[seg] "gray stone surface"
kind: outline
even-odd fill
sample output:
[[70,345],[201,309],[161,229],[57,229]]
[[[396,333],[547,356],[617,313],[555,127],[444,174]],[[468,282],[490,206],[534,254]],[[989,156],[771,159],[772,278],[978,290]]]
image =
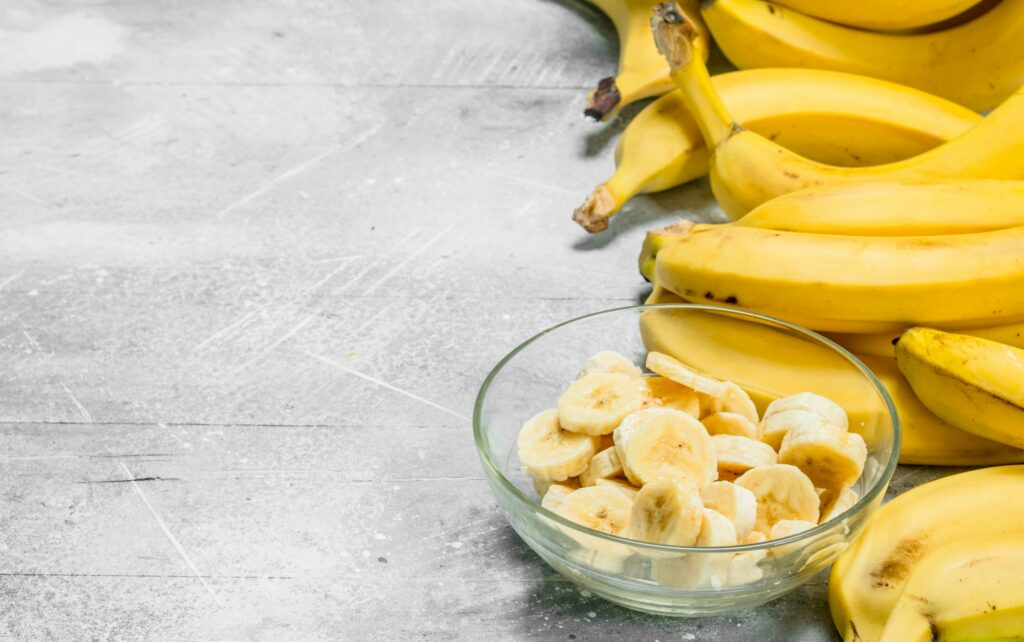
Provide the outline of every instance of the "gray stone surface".
[[[454,1],[441,3],[288,1],[15,2],[0,8],[0,294],[0,634],[13,639],[452,639],[833,640],[823,577],[776,603],[721,619],[677,620],[639,615],[588,596],[554,573],[522,544],[500,516],[477,462],[468,419],[477,387],[494,363],[521,340],[559,320],[643,298],[634,260],[644,228],[679,216],[718,217],[704,184],[634,203],[602,236],[587,239],[568,218],[572,209],[609,171],[619,122],[601,127],[579,117],[586,86],[614,68],[616,48],[610,25],[593,8],[575,0]],[[899,479],[913,480],[929,472],[906,470]]]

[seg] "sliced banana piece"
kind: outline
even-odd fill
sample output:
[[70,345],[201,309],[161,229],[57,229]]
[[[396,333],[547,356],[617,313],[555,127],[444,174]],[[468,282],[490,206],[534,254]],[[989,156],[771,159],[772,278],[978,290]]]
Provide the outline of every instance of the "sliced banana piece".
[[[691,580],[690,585],[695,588],[701,587],[720,588],[727,585],[730,568],[734,559],[734,553],[708,551],[689,555],[683,561]],[[732,522],[726,517],[713,509],[705,508],[702,512],[702,526],[696,545],[702,547],[716,547],[737,545],[737,537]]]
[[640,409],[644,405],[645,391],[636,377],[614,372],[591,372],[573,382],[558,399],[558,419],[562,427],[568,431],[590,435],[603,435],[611,433],[627,415]]
[[[777,522],[773,525],[769,534],[772,540],[779,539],[800,533],[810,529],[816,527],[818,523],[802,520],[791,520],[785,519]],[[799,550],[804,547],[805,543],[801,541],[791,543],[772,547],[768,552],[774,557],[782,557]]]
[[758,563],[767,556],[767,551],[761,549],[734,554],[728,568],[728,578],[727,585],[732,586],[738,586],[755,582],[763,578],[764,574]]
[[633,503],[621,492],[613,488],[593,486],[574,490],[562,499],[557,508],[558,514],[580,525],[612,535],[625,536],[629,528]]
[[732,382],[727,381],[722,383],[724,391],[720,398],[721,402],[721,412],[737,414],[742,416],[755,425],[759,422],[758,412],[754,403],[749,394],[736,384]]
[[693,484],[685,481],[662,479],[644,485],[637,494],[632,506],[632,513],[630,523],[630,537],[652,543],[681,546],[691,546],[696,543],[702,527],[702,515],[703,507],[698,490]]
[[820,496],[820,512],[819,523],[824,523],[840,515],[852,507],[859,499],[857,493],[847,486],[837,490],[833,489],[827,489]]
[[701,413],[700,400],[696,392],[667,378],[659,376],[651,376],[644,379],[652,407],[664,407],[681,411],[698,419]]
[[772,526],[781,520],[801,520],[816,524],[819,516],[819,498],[811,481],[798,467],[782,464],[777,464],[752,469],[740,476],[735,483],[751,491],[757,500],[758,507],[754,530],[769,534]]
[[823,420],[819,414],[807,410],[795,409],[793,410],[786,410],[770,415],[766,414],[760,423],[758,430],[760,440],[777,450],[781,447],[782,442],[788,432],[797,426],[807,423],[817,425]]
[[579,489],[579,487],[574,487],[566,484],[552,483],[547,489],[543,496],[541,504],[545,509],[556,512],[567,497],[573,492]]
[[752,530],[744,537],[740,539],[739,544],[753,544],[762,543],[768,541],[768,537],[765,533],[758,531],[754,531]]
[[550,409],[541,412],[525,422],[518,436],[517,443],[518,456],[526,474],[536,480],[562,481],[580,474],[587,468],[590,460],[597,451],[598,438],[563,430],[559,425],[558,410]]
[[634,413],[625,418],[614,433],[616,450],[626,476],[634,485],[641,486],[658,479],[687,480],[702,489],[716,479],[717,472],[717,461],[711,439],[700,422],[684,412],[665,408],[653,408]]
[[732,522],[736,536],[741,539],[746,537],[751,531],[755,522],[757,513],[757,501],[753,493],[745,488],[725,481],[716,481],[702,491],[701,496],[704,506],[720,513]]
[[753,438],[722,434],[717,434],[710,437],[714,448],[719,471],[742,474],[751,469],[764,466],[768,466],[778,463],[778,454],[768,445]]
[[758,439],[758,426],[747,418],[740,414],[728,412],[718,412],[705,417],[701,420],[710,435],[724,434],[740,436],[754,439]]
[[640,489],[627,481],[622,479],[612,478],[608,479],[600,478],[595,480],[595,485],[613,488],[622,492],[631,500],[635,500],[636,496]]
[[573,490],[580,488],[580,484],[577,477],[572,477],[560,482],[554,482],[550,480],[538,479],[534,480],[533,485],[538,497],[543,498],[551,486],[556,483],[566,486]]
[[816,486],[824,488],[838,488],[851,485],[857,481],[863,469],[867,453],[866,444],[861,436],[834,425],[830,425],[820,418],[815,422],[805,422],[789,430],[783,440],[779,453],[779,463],[794,465],[804,472]]
[[624,374],[631,377],[638,378],[643,376],[642,370],[630,359],[615,351],[602,351],[590,357],[579,372],[576,378],[581,378],[593,372],[614,373]]
[[595,485],[597,479],[610,478],[620,476],[623,472],[622,466],[614,447],[611,447],[596,453],[590,461],[586,470],[578,476],[581,486],[591,486]]
[[720,399],[724,396],[725,388],[721,382],[698,371],[688,366],[668,355],[658,352],[649,352],[646,361],[646,365],[649,370],[674,381],[697,392]]
[[777,399],[770,403],[764,414],[764,418],[786,411],[795,410],[802,410],[812,412],[818,415],[829,423],[844,428],[848,428],[848,417],[844,409],[832,400],[820,395],[810,392],[803,392]]

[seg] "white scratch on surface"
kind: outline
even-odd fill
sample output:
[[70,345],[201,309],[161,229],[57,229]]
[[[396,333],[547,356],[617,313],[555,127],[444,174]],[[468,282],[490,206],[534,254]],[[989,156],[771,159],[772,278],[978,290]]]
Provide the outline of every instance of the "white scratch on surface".
[[563,187],[505,173],[492,170],[482,170],[478,170],[478,172],[495,176],[518,182],[520,182],[534,186],[550,190],[568,194],[576,194],[576,192]]
[[8,187],[1,191],[12,193],[22,197],[28,200],[49,208],[49,204],[41,199],[18,188]]
[[338,259],[342,264],[333,270],[320,280],[309,288],[307,289],[306,294],[311,293],[317,290],[331,280],[335,276],[343,270],[347,268],[350,261],[360,257],[355,256],[350,257],[346,257],[342,259]]
[[87,423],[93,423],[93,419],[87,410],[79,401],[68,387],[67,385],[62,383],[62,386],[71,400],[83,417]]
[[463,420],[469,421],[469,417],[456,412],[417,395],[399,388],[379,379],[352,369],[326,357],[304,350],[302,351],[309,356],[345,372],[423,403]]
[[284,182],[321,162],[328,157],[336,153],[346,151],[364,142],[376,134],[384,124],[379,123],[345,144],[336,146],[310,159],[272,179],[268,182],[251,193],[232,203],[215,214],[215,218],[221,218],[231,211],[248,203],[278,186],[280,183]]
[[364,295],[369,295],[380,285],[385,282],[418,255],[420,254],[452,230],[453,226],[449,226],[409,254],[403,260],[396,264],[387,272],[365,290]]
[[135,492],[147,507],[164,534],[185,562],[188,567],[205,588],[218,605],[222,604],[219,597],[191,559],[187,554],[182,546],[152,505],[138,483],[134,480],[135,476],[123,462],[119,460],[118,464]]
[[[366,267],[347,282],[337,292],[338,294],[343,293],[359,281],[364,276],[376,267],[376,261],[369,261]],[[420,232],[422,228],[416,228],[392,247],[385,256],[385,258],[390,256],[396,252],[410,240]]]
[[213,342],[226,333],[238,327],[256,314],[255,312],[251,312],[244,315],[215,333],[193,348],[194,351],[198,351],[207,345]]
[[320,309],[308,315],[296,324],[283,335],[258,354],[258,355],[244,364],[242,368],[247,368],[263,358],[274,350],[283,343],[293,337],[303,328],[311,322],[320,313]]
[[2,291],[5,287],[19,278],[25,273],[23,271],[15,274],[0,282],[0,291]]

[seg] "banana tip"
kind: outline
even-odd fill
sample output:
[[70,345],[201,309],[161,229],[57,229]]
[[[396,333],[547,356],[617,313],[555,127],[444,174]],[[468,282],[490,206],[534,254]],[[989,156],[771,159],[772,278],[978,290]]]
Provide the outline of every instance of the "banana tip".
[[655,6],[651,23],[654,38],[657,49],[668,61],[672,68],[680,67],[686,64],[692,56],[692,41],[698,37],[699,31],[694,23],[679,7],[675,2],[664,2]]
[[590,233],[596,233],[605,230],[608,226],[608,220],[617,210],[616,201],[606,186],[602,185],[595,189],[593,193],[588,196],[585,202],[574,211],[572,219]]
[[607,77],[600,80],[596,88],[588,94],[584,111],[584,115],[596,121],[604,120],[621,102],[621,94],[618,88],[614,77]]

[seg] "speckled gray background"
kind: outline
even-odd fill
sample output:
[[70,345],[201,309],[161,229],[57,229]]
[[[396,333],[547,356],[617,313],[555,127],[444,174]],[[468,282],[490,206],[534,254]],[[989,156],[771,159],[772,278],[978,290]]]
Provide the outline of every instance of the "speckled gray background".
[[[704,184],[653,199],[639,199],[603,235],[588,239],[568,218],[573,207],[610,171],[612,146],[622,122],[596,126],[579,115],[586,86],[615,68],[616,45],[609,22],[581,1],[425,2],[324,1],[14,2],[0,8],[0,541],[0,636],[16,639],[428,639],[833,640],[822,577],[779,602],[729,617],[701,620],[654,618],[609,605],[560,578],[519,542],[498,511],[475,456],[469,419],[475,393],[486,372],[508,350],[535,331],[575,315],[639,301],[646,291],[634,261],[644,228],[673,219],[672,209],[707,218],[717,216]],[[931,473],[901,469],[894,487],[903,489]]]

